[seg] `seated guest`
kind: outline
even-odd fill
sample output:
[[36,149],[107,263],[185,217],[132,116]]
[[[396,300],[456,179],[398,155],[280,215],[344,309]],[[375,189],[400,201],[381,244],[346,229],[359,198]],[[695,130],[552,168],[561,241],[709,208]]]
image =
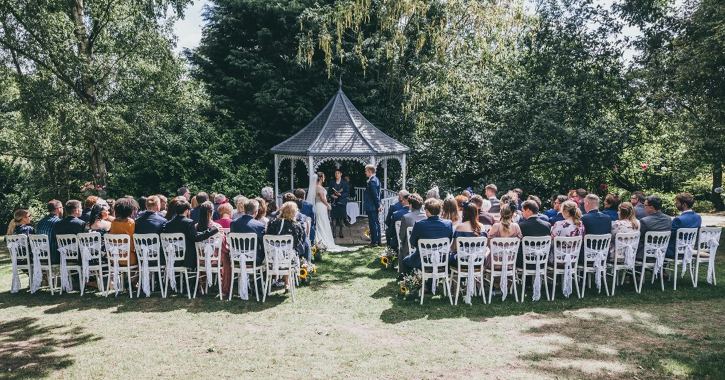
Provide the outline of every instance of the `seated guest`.
[[505,196],[501,198],[500,209],[500,213],[501,219],[492,226],[488,233],[489,241],[489,247],[490,245],[490,240],[494,238],[508,238],[512,237],[521,238],[522,235],[519,224],[513,222],[513,219],[517,210],[517,206],[515,200],[511,199],[505,202]]
[[563,203],[567,201],[568,200],[567,196],[563,195],[558,195],[556,199],[553,204],[553,208],[556,212],[554,216],[550,217],[549,222],[552,226],[557,222],[559,221],[563,221],[565,219],[561,211]]
[[388,212],[385,219],[385,226],[386,236],[389,236],[387,231],[390,231],[391,227],[391,223],[393,214],[397,211],[403,208],[403,199],[408,197],[409,193],[405,190],[401,190],[398,194],[398,201],[389,207]]
[[107,199],[106,201],[108,205],[108,216],[107,220],[110,222],[112,222],[115,218],[115,200],[113,199]]
[[[455,197],[455,198],[458,208],[459,220],[462,220],[463,204],[469,201],[470,201],[470,197],[471,196],[467,197],[464,195],[459,195]],[[465,193],[468,190],[464,190]]]
[[516,194],[516,198],[518,210],[521,211],[521,206],[523,202],[523,193],[522,189],[519,188],[515,188],[511,191]]
[[457,238],[464,237],[487,237],[487,233],[482,230],[482,225],[478,220],[478,208],[471,202],[466,202],[463,207],[463,220],[455,229],[453,236],[453,241],[451,247],[451,254],[449,258],[450,266],[457,267],[458,263],[457,244]]
[[259,211],[255,219],[266,225],[268,224],[271,218],[267,216],[278,210],[276,202],[267,202],[262,198],[257,197],[255,199],[260,205]]
[[14,234],[17,235],[26,235],[35,234],[35,229],[30,225],[31,221],[31,214],[28,210],[24,209],[19,209],[14,212],[14,218],[10,223],[8,229],[8,235]]
[[[308,235],[310,228],[310,221],[308,217],[300,212],[301,206],[301,202],[293,193],[284,193],[282,200],[283,203],[289,202],[293,202],[297,204],[297,212],[295,215],[295,222],[298,223],[305,233],[300,252],[302,252],[300,257],[304,257],[310,262],[312,258],[311,255],[311,243]],[[272,213],[269,218],[273,219],[278,218],[281,211],[278,210]]]
[[667,258],[675,258],[675,253],[677,234],[677,230],[681,228],[700,228],[702,223],[701,216],[697,214],[691,209],[694,204],[694,199],[692,195],[688,193],[681,193],[676,196],[675,201],[675,207],[682,213],[672,220],[671,231],[671,235],[668,248],[666,254]]
[[[500,201],[496,198],[497,192],[497,188],[495,184],[490,184],[485,187],[486,198],[491,202],[491,207],[489,211],[492,214],[496,214],[500,212]],[[480,206],[479,209],[480,212]]]
[[245,215],[244,206],[248,199],[242,195],[238,195],[233,199],[236,209],[233,214],[232,216],[232,220],[236,220],[240,218],[241,216]]
[[639,223],[635,215],[634,208],[630,202],[624,202],[619,204],[618,209],[618,219],[612,222],[612,230],[611,228],[612,239],[610,245],[610,259],[613,260],[612,256],[615,251],[616,234],[620,233],[626,233],[639,231]]
[[[80,218],[82,211],[82,205],[80,201],[76,200],[70,200],[65,203],[66,216],[64,219],[56,223],[53,231],[56,238],[60,235],[70,234],[74,235],[85,232],[86,223],[82,220]],[[51,261],[54,265],[60,263],[60,254],[56,250],[55,255],[51,251]]]
[[255,198],[245,201],[244,208],[245,213],[239,218],[231,223],[230,228],[230,232],[235,233],[255,233],[257,236],[257,245],[256,264],[259,265],[264,261],[264,253],[263,238],[266,226],[255,218],[258,213],[260,204]]
[[145,196],[141,196],[138,201],[139,207],[137,210],[137,215],[139,215],[144,212],[146,211],[146,203],[147,197]]
[[[278,210],[277,204],[274,198],[274,190],[270,187],[264,187],[261,191],[262,198],[266,204],[265,207],[267,214],[263,215],[258,215],[257,220],[263,217],[270,217],[271,213]],[[260,211],[263,209],[260,205]],[[260,199],[259,197],[255,199]]]
[[408,201],[409,194],[403,200],[403,207],[399,210],[394,213],[391,222],[392,228],[386,229],[387,245],[392,248],[396,250],[400,248],[399,238],[396,233],[395,226],[396,222],[401,221],[401,227],[403,217],[410,212],[409,199]]
[[640,220],[641,227],[640,228],[641,235],[637,255],[637,259],[642,259],[644,254],[645,234],[650,231],[671,231],[672,221],[670,217],[661,212],[662,205],[662,201],[660,197],[656,195],[647,196],[644,202],[644,207],[648,214],[649,215]]
[[158,214],[163,217],[165,217],[167,213],[167,198],[163,195],[159,194],[155,195],[159,198],[160,202]]
[[147,198],[146,201],[146,211],[139,215],[139,218],[135,220],[135,233],[140,234],[159,234],[164,230],[167,220],[159,214],[161,199],[154,195]]
[[[300,212],[309,218],[310,222],[310,226],[309,237],[310,241],[315,242],[315,231],[316,223],[314,209],[314,205],[306,200],[306,193],[304,189],[298,187],[294,193],[296,197],[300,202]],[[341,231],[340,235],[341,239],[343,237]],[[342,225],[341,228],[342,231]]]
[[191,210],[190,214],[190,218],[196,223],[198,223],[199,219],[200,205],[209,200],[208,194],[207,193],[202,191],[197,194],[195,198],[197,205]]
[[[554,250],[554,240],[556,236],[567,237],[572,237],[579,236],[584,237],[586,230],[584,225],[581,220],[582,216],[581,210],[580,210],[578,205],[574,201],[568,200],[561,205],[561,213],[565,220],[557,221],[552,227],[551,233],[552,241],[552,253]],[[549,263],[553,264],[554,260],[554,256],[553,254],[549,256]]]
[[[500,200],[500,204],[509,203],[513,202],[513,203],[517,205],[518,203],[517,195],[514,191],[510,191],[503,196],[502,196]],[[512,222],[517,224],[520,219],[521,219],[521,215],[519,211],[518,210],[518,206],[515,207],[513,211]]]
[[422,198],[419,194],[415,193],[409,195],[408,199],[410,212],[403,216],[401,223],[400,233],[398,239],[400,249],[398,257],[398,261],[399,274],[403,274],[402,269],[403,265],[402,262],[403,258],[409,254],[409,250],[407,234],[407,227],[413,227],[417,222],[426,218],[426,214],[421,209],[424,203]]
[[494,216],[489,213],[487,209],[491,209],[491,202],[488,200],[484,200],[480,195],[476,194],[471,197],[471,202],[477,207],[478,211],[478,221],[483,225],[493,225],[495,220],[494,221]]
[[582,216],[581,220],[584,225],[586,233],[596,235],[607,234],[607,235],[611,233],[612,219],[607,215],[599,211],[599,202],[600,200],[598,196],[594,194],[587,194],[584,199],[584,205],[586,213]]
[[[212,231],[222,235],[222,245],[219,253],[222,263],[222,299],[227,298],[231,284],[232,267],[226,236],[221,230],[222,226],[213,221],[214,205],[211,201],[206,201],[199,206],[199,221],[196,225],[196,233],[204,235],[208,234]],[[205,261],[199,260],[198,265],[205,265]],[[200,279],[200,289],[202,286],[202,282],[206,279]],[[212,260],[212,265],[216,265],[216,260]],[[208,236],[215,236],[213,234]]]
[[[470,191],[467,189],[466,189],[461,192],[460,196],[464,197],[466,200],[470,200],[470,199],[472,196],[471,191]],[[457,202],[458,200],[458,195],[456,198]]]
[[84,202],[82,213],[80,217],[80,219],[84,221],[84,222],[88,222],[90,217],[91,209],[96,203],[99,199],[99,197],[97,196],[91,195],[86,198]]
[[639,191],[635,191],[632,195],[630,200],[634,208],[637,220],[640,220],[647,216],[648,214],[645,208],[644,204],[646,197],[643,192]]
[[173,219],[167,222],[164,228],[164,233],[183,233],[185,236],[185,242],[186,246],[183,266],[195,270],[197,267],[197,258],[195,246],[195,242],[202,241],[219,232],[216,228],[210,228],[202,232],[196,232],[196,223],[189,218],[191,208],[189,203],[183,199],[176,198],[175,215]]
[[585,189],[581,188],[580,188],[576,190],[577,196],[579,203],[580,210],[582,211],[582,214],[586,213],[585,209],[584,200],[588,193]]
[[454,229],[460,224],[460,220],[458,212],[458,207],[456,202],[453,197],[447,197],[443,202],[442,206],[441,217],[443,219],[448,220],[452,222],[452,228]]
[[182,198],[183,196],[188,203],[191,197],[191,193],[187,187],[183,186],[177,190],[177,197],[181,196]]
[[440,200],[439,190],[438,186],[434,186],[432,189],[428,190],[428,191],[426,194],[426,200],[429,199],[436,199]]
[[167,213],[164,218],[168,221],[173,220],[176,215],[176,206],[179,200],[184,200],[186,199],[182,196],[179,196],[172,198],[169,202],[167,206]]
[[218,224],[223,228],[229,228],[232,221],[232,215],[234,210],[231,204],[228,203],[220,204],[216,211],[220,218],[213,221]]
[[[537,204],[538,210],[541,210],[541,206],[542,204],[541,199],[534,195],[529,195],[527,199],[527,200],[531,200],[535,202]],[[537,211],[537,217],[542,220],[546,222],[549,222],[549,217]],[[523,216],[523,211],[522,213],[522,219],[525,219],[525,216]],[[520,207],[521,210],[523,204],[523,202]]]
[[453,235],[452,221],[441,219],[440,216],[442,206],[441,201],[435,198],[430,198],[425,201],[424,207],[427,219],[421,220],[415,223],[411,234],[410,243],[415,249],[414,253],[406,256],[402,262],[402,273],[410,273],[414,269],[421,269],[421,262],[420,253],[418,250],[418,243],[420,239],[434,239],[443,238],[452,239]]
[[86,229],[95,232],[99,232],[102,237],[110,230],[111,224],[108,220],[108,210],[107,206],[98,203],[93,206]]
[[602,212],[610,217],[612,221],[618,220],[618,207],[621,202],[621,198],[616,194],[610,194],[605,197],[604,204],[604,209]]
[[50,243],[50,253],[51,259],[55,257],[59,257],[57,253],[57,243],[54,230],[56,223],[60,222],[63,215],[63,206],[60,201],[53,199],[47,203],[48,215],[40,220],[37,226],[37,233],[48,236]]
[[[138,203],[132,197],[124,197],[117,200],[114,205],[115,209],[116,218],[111,223],[109,234],[127,234],[132,239],[135,232],[135,222],[131,217],[138,209]],[[135,253],[133,240],[130,240],[130,246],[129,259],[128,261],[130,265],[135,265],[137,261],[137,258]],[[119,265],[126,265],[126,261],[119,260]]]
[[552,204],[552,208],[548,209],[544,214],[549,218],[551,218],[557,214],[558,212],[555,208],[554,210],[554,205],[559,195],[558,194],[555,194],[551,197],[550,202],[551,206]]
[[[538,203],[531,199],[529,199],[522,203],[522,210],[523,218],[519,223],[519,229],[520,227],[522,237],[531,236],[536,237],[549,236],[551,232],[551,226],[549,222],[545,221],[538,216],[539,207]],[[520,245],[519,254],[517,260],[517,266],[523,268],[523,244]]]
[[[291,202],[285,202],[280,209],[279,216],[269,222],[266,231],[267,234],[272,235],[291,235],[293,239],[293,244],[297,255],[302,256],[305,254],[304,249],[305,233],[301,225],[296,222],[296,216],[298,213],[298,207],[296,202],[289,201]],[[289,292],[289,277],[285,276],[284,280],[285,286],[285,292]]]
[[221,218],[221,216],[218,211],[219,206],[223,204],[227,204],[230,202],[224,194],[219,193],[214,195],[214,212],[213,216],[214,220],[222,219]]

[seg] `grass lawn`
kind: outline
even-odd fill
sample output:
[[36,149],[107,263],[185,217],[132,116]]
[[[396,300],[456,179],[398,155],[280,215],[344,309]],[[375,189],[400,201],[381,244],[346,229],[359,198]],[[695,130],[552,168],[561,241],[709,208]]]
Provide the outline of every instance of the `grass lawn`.
[[[641,295],[634,292],[632,284],[618,287],[614,298],[596,294],[596,290],[588,290],[584,299],[565,299],[558,290],[556,301],[531,302],[515,303],[513,297],[486,306],[477,298],[472,305],[450,306],[447,299],[427,296],[424,305],[396,298],[398,287],[392,270],[381,269],[374,250],[325,255],[311,286],[299,288],[296,303],[281,293],[274,294],[263,304],[252,301],[220,301],[206,295],[191,301],[177,293],[164,300],[157,291],[151,298],[129,299],[126,293],[106,298],[91,291],[82,297],[76,292],[53,297],[46,289],[32,295],[24,288],[19,294],[10,294],[11,267],[4,241],[0,250],[0,378],[16,379],[34,377],[89,378],[167,378],[331,379],[584,378],[594,379],[617,378],[660,379],[666,378],[725,379],[725,244],[721,244],[717,269],[721,286],[710,286],[705,280],[705,270],[701,270],[699,287],[693,289],[688,277],[678,283],[677,292],[667,282],[665,293],[647,282]],[[27,286],[27,277],[22,276],[23,286]]]

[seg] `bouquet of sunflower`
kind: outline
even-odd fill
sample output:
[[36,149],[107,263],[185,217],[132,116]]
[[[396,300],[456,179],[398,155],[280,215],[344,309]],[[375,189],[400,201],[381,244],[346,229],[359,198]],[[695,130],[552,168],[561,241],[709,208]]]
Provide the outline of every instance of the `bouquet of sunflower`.
[[412,295],[414,298],[418,296],[418,292],[419,292],[422,286],[422,274],[420,270],[416,269],[412,273],[404,275],[403,280],[399,282],[400,288],[400,294],[406,299],[408,295]]
[[393,249],[389,247],[388,247],[379,257],[381,264],[385,266],[385,268],[392,267],[394,267],[394,264],[397,259],[397,252]]
[[327,250],[327,246],[321,241],[316,241],[311,248],[312,258],[314,260],[318,261],[321,259],[322,253],[326,252]]
[[317,273],[316,265],[312,263],[307,261],[305,258],[301,258],[300,261],[299,276],[302,281],[309,283],[314,275]]

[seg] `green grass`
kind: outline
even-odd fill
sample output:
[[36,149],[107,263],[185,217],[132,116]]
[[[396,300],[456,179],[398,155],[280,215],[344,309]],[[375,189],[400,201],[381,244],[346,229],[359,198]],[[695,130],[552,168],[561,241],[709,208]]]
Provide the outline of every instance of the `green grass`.
[[[707,285],[702,269],[699,288],[693,289],[687,277],[674,292],[669,282],[664,293],[648,283],[639,295],[629,286],[618,287],[614,298],[588,290],[584,299],[564,299],[559,290],[556,300],[534,302],[516,303],[512,298],[485,306],[476,298],[473,305],[450,306],[447,299],[427,296],[424,305],[398,298],[394,271],[381,269],[374,250],[363,250],[352,253],[326,254],[311,285],[299,289],[296,303],[281,293],[273,294],[264,305],[251,300],[219,301],[208,295],[192,300],[177,294],[163,300],[157,292],[151,298],[129,299],[126,293],[106,298],[92,292],[80,297],[78,293],[50,296],[46,289],[32,295],[25,289],[10,295],[10,263],[3,243],[0,253],[0,377],[11,379],[36,377],[89,378],[113,377],[168,378],[337,379],[576,378],[626,378],[651,379],[674,378],[712,379],[725,378],[725,282],[719,286]],[[720,281],[725,281],[725,262],[722,248],[717,268]]]

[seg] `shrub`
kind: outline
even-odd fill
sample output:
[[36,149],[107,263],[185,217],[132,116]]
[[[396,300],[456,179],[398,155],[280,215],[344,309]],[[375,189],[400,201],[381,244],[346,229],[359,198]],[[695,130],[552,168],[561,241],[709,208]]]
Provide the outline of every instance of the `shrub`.
[[703,200],[696,200],[693,206],[693,210],[697,213],[707,213],[712,212],[715,210],[715,206],[711,201]]

